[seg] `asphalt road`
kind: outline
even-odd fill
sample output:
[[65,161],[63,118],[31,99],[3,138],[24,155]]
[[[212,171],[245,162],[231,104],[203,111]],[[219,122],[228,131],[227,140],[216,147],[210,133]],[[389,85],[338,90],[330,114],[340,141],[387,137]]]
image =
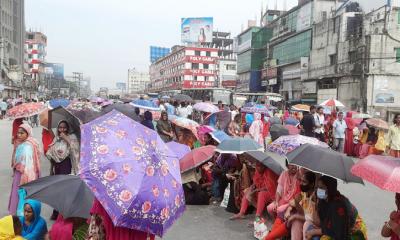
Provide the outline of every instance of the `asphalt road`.
[[[202,239],[233,240],[254,239],[252,236],[252,229],[248,227],[248,223],[252,220],[253,216],[249,216],[247,220],[229,221],[231,214],[224,211],[224,209],[216,206],[188,206],[184,214],[167,233],[163,239],[170,240],[195,240]],[[364,186],[356,184],[340,184],[339,188],[342,193],[349,198],[356,207],[367,224],[369,239],[383,239],[380,235],[380,230],[383,224],[387,220],[390,213],[395,208],[394,199],[394,194],[390,192],[384,191],[368,183]],[[10,143],[11,129],[11,121],[5,120],[0,120],[0,206],[0,218],[8,213],[7,209],[10,190],[12,181],[10,165],[12,152],[12,147]],[[48,227],[53,223],[49,219],[52,210],[45,204],[42,210],[42,215],[48,222]],[[49,164],[46,159],[42,159],[41,165],[43,177],[49,174]],[[40,141],[41,139],[41,128],[34,128],[34,136]]]

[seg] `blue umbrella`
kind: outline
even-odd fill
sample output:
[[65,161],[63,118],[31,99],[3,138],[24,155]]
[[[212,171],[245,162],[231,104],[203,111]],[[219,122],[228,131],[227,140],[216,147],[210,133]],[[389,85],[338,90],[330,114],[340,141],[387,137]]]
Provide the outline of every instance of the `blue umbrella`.
[[219,130],[217,131],[211,132],[209,133],[213,139],[219,143],[224,142],[222,141],[230,139],[232,138],[223,131]]
[[135,107],[147,110],[156,111],[160,111],[160,109],[153,101],[149,100],[139,99],[133,100],[130,104]]
[[64,107],[64,108],[68,106],[70,104],[70,100],[66,99],[51,99],[49,102],[49,103],[52,108],[56,108],[60,106]]

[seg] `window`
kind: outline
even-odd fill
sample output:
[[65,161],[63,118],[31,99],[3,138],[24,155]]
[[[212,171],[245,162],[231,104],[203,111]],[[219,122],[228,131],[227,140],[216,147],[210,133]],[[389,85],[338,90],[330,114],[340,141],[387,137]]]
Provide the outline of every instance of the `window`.
[[337,64],[337,54],[331,54],[333,55],[329,55],[330,59],[330,64],[331,66]]
[[395,48],[396,54],[396,62],[400,63],[400,48]]
[[34,39],[34,35],[32,34],[28,34],[28,39]]
[[234,64],[227,64],[226,66],[226,70],[236,70],[236,65]]
[[348,53],[349,57],[349,61],[351,65],[352,64],[356,62],[357,60],[357,55],[356,51],[352,51]]
[[199,69],[199,63],[192,63],[192,69]]
[[205,81],[209,81],[209,76],[205,76],[204,79]]
[[211,56],[211,52],[209,51],[207,51],[206,54],[206,56],[210,57]]
[[193,76],[193,80],[196,81],[198,80],[198,77],[197,76]]
[[200,51],[195,51],[195,56],[200,56]]
[[209,69],[209,64],[203,64],[203,69]]
[[322,19],[324,22],[327,18],[327,13],[328,12],[324,11],[322,13]]
[[28,54],[28,58],[31,59],[32,58],[32,54]]

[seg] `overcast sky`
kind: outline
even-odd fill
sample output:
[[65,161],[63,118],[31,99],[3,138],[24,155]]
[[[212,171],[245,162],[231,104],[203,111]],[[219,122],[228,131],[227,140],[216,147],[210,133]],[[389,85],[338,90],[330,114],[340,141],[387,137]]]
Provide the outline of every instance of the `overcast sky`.
[[[180,43],[180,17],[214,17],[214,30],[227,31],[235,35],[239,33],[242,26],[246,27],[248,19],[260,18],[261,4],[265,8],[267,4],[271,8],[275,8],[275,0],[135,0],[26,0],[26,28],[42,32],[48,36],[47,61],[63,63],[65,67],[65,76],[71,75],[72,71],[79,71],[92,78],[92,89],[96,90],[100,87],[115,88],[115,82],[127,82],[127,68],[135,68],[142,71],[148,71],[149,61],[149,45],[169,47]],[[382,6],[386,0],[358,0],[367,8]],[[287,9],[297,5],[297,0],[287,0]],[[282,0],[278,0],[278,10],[283,8]]]

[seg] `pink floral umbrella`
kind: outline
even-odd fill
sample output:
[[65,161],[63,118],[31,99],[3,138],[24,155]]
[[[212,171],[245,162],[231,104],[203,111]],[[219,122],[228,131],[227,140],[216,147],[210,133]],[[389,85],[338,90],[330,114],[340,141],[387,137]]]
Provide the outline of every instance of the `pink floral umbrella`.
[[48,108],[44,105],[45,104],[39,102],[39,103],[32,102],[30,103],[24,103],[16,106],[12,108],[7,111],[7,117],[12,118],[10,119],[23,118],[33,116],[39,114]]
[[351,172],[352,174],[372,183],[373,184],[383,189],[388,191],[400,193],[400,159],[388,156],[376,155],[370,155],[365,158],[359,161],[352,167]]

